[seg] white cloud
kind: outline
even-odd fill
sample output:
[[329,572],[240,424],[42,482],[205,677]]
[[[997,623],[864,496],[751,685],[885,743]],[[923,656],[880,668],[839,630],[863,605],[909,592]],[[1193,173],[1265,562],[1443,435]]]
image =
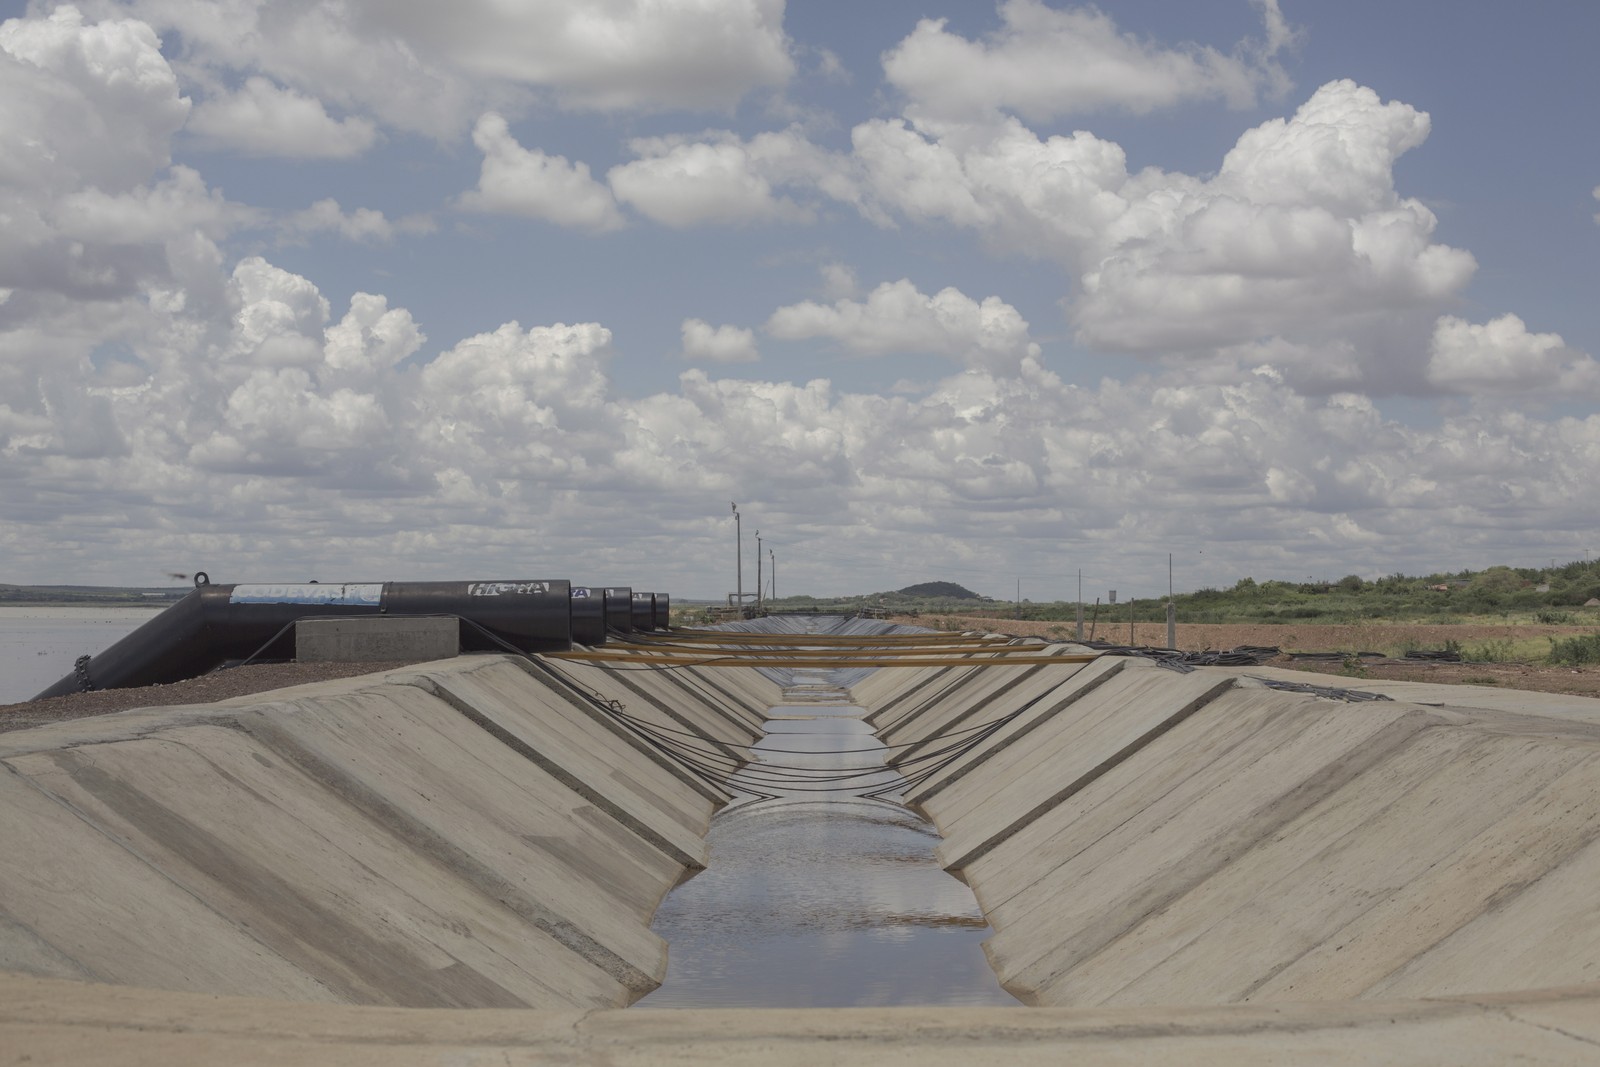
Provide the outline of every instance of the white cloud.
[[849,265],[836,262],[830,262],[819,266],[819,273],[822,285],[822,293],[825,298],[836,300],[856,297],[859,293],[859,284],[856,273]]
[[[240,108],[224,87],[252,77],[270,80],[279,96],[292,93],[300,130],[315,124],[313,110],[338,110],[356,121],[448,139],[484,110],[521,110],[540,93],[572,108],[653,111],[680,108],[731,111],[749,92],[786,85],[795,70],[782,24],[783,0],[622,0],[600,4],[545,0],[517,4],[471,0],[446,6],[417,0],[128,0],[122,5],[164,35],[180,39],[185,83],[216,97],[218,108]],[[319,145],[348,143],[361,128],[346,129],[343,143],[323,124]],[[216,124],[224,133],[231,127],[219,117]]]
[[[1358,558],[1375,543],[1404,546],[1418,527],[1436,532],[1414,563],[1513,544],[1533,517],[1555,537],[1593,528],[1588,486],[1600,457],[1600,417],[1547,419],[1477,410],[1416,430],[1386,420],[1369,400],[1348,393],[1309,399],[1268,371],[1230,382],[1196,383],[1185,369],[1086,389],[1065,383],[1027,356],[1026,327],[1006,305],[892,284],[857,302],[789,309],[795,328],[867,351],[929,350],[960,357],[970,344],[1009,354],[934,382],[919,398],[850,394],[822,381],[796,383],[721,379],[688,370],[674,390],[628,398],[607,379],[611,332],[597,323],[501,328],[465,339],[418,367],[424,339],[406,311],[360,293],[336,322],[316,286],[261,259],[245,259],[232,271],[222,312],[174,302],[162,313],[171,326],[139,341],[137,379],[111,385],[86,366],[67,379],[35,366],[33,409],[0,392],[0,471],[9,481],[0,531],[16,568],[82,565],[84,578],[115,574],[111,547],[139,529],[140,555],[206,562],[226,557],[238,572],[357,570],[375,557],[418,577],[503,568],[535,535],[552,568],[580,559],[596,574],[644,574],[677,592],[705,577],[675,560],[725,542],[710,505],[736,498],[795,555],[830,560],[803,579],[808,587],[903,573],[905,555],[986,569],[982,548],[1001,536],[1019,552],[1058,553],[1060,530],[1073,530],[1073,553],[1106,573],[1139,566],[1174,543],[1202,542],[1223,571],[1296,573],[1332,558]],[[594,523],[621,510],[643,517],[638,529],[597,547]],[[670,542],[658,570],[638,560]],[[1385,566],[1411,565],[1402,548]]]
[[423,42],[414,42],[380,24],[367,24],[357,6],[328,0],[291,3],[276,0],[129,0],[125,7],[157,31],[181,39],[182,71],[188,85],[226,98],[226,86],[244,77],[260,76],[326,110],[328,104],[350,116],[374,120],[390,128],[443,137],[454,136],[467,121],[498,95],[446,61],[428,56]]
[[466,0],[446,7],[422,1],[358,0],[362,24],[395,34],[418,50],[444,54],[453,66],[478,76],[555,89],[572,106],[603,110],[689,108],[729,110],[747,93],[758,88],[782,86],[795,73],[783,27],[784,0],[617,0],[599,5],[542,0],[519,4]]
[[511,134],[503,116],[492,112],[480,116],[473,133],[473,141],[484,155],[478,187],[460,197],[460,206],[466,210],[515,215],[598,232],[613,231],[626,224],[606,186],[592,178],[588,165],[522,147]]
[[436,226],[431,217],[419,214],[392,220],[376,209],[357,208],[347,213],[335,198],[325,198],[315,202],[309,207],[286,217],[280,224],[280,229],[288,240],[301,240],[320,233],[333,233],[346,240],[360,242],[390,242],[399,234],[423,234],[435,232]]
[[307,159],[349,159],[361,155],[377,141],[376,125],[362,116],[337,120],[329,115],[319,100],[272,83],[268,78],[256,76],[248,78],[238,91],[211,96],[194,109],[187,128],[210,145],[247,155]]
[[1453,316],[1442,316],[1435,325],[1426,373],[1428,383],[1442,391],[1487,397],[1537,394],[1568,399],[1600,398],[1600,366],[1593,358],[1571,349],[1557,333],[1529,333],[1524,322],[1515,314],[1507,314],[1479,326]]
[[[1399,156],[1426,138],[1429,117],[1402,103],[1384,103],[1370,90],[1345,81],[1325,84],[1289,119],[1273,120],[1243,134],[1214,177],[1206,179],[1151,169],[1129,175],[1121,147],[1086,133],[1040,139],[1015,119],[935,134],[900,122],[875,120],[854,129],[855,156],[874,199],[883,209],[918,221],[943,221],[978,232],[994,252],[1052,258],[1080,277],[1069,307],[1083,344],[1140,353],[1202,352],[1274,339],[1321,347],[1376,320],[1409,321],[1422,334],[1477,267],[1470,254],[1432,241],[1436,218],[1421,202],[1396,194],[1392,170]],[[1422,345],[1408,363],[1375,354],[1361,365],[1366,388],[1408,386],[1421,376]]]
[[[110,320],[141,316],[151,293],[204,284],[202,278],[216,278],[217,242],[234,229],[258,222],[261,214],[224,200],[191,167],[170,167],[170,143],[191,109],[149,26],[126,18],[88,22],[76,8],[64,5],[45,18],[12,19],[0,24],[0,196],[0,285],[13,290],[12,315],[45,321],[98,320],[84,335],[129,328]],[[87,308],[70,301],[93,301]]]
[[684,319],[681,325],[683,357],[692,360],[704,360],[716,363],[743,363],[757,361],[760,357],[753,330],[724,324],[714,328],[706,321],[696,318]]
[[187,120],[191,101],[180,95],[177,79],[160,52],[160,42],[148,26],[130,19],[109,19],[89,25],[74,6],[64,4],[44,19],[11,19],[0,24],[0,119],[0,177],[8,187],[40,191],[91,186],[110,194],[141,184],[170,162],[170,138]]
[[709,134],[706,139],[668,138],[636,139],[631,147],[641,159],[612,168],[607,176],[616,197],[658,223],[678,228],[710,224],[745,224],[765,222],[804,222],[814,219],[814,210],[776,192],[775,185],[800,182],[825,189],[834,188],[829,157],[792,129],[777,133],[764,133],[747,142],[728,132]]
[[764,327],[770,335],[787,341],[827,336],[853,352],[870,355],[905,352],[946,356],[972,368],[998,373],[1017,373],[1023,362],[1036,360],[1041,350],[1028,336],[1028,325],[1015,308],[992,295],[979,303],[950,286],[931,296],[922,293],[907,279],[879,285],[863,302],[842,298],[830,306],[809,301],[777,309]]
[[1269,36],[1264,44],[1242,43],[1231,56],[1196,43],[1170,49],[1120,31],[1111,16],[1092,6],[1053,8],[1038,0],[1002,0],[997,9],[1003,25],[978,42],[947,32],[945,19],[923,19],[909,36],[882,57],[885,77],[910,99],[908,113],[927,121],[969,121],[1004,109],[1037,121],[1112,108],[1142,113],[1196,99],[1222,99],[1235,108],[1253,106],[1260,91],[1281,92],[1288,79],[1275,60],[1276,52],[1292,38],[1275,0],[1258,0]]

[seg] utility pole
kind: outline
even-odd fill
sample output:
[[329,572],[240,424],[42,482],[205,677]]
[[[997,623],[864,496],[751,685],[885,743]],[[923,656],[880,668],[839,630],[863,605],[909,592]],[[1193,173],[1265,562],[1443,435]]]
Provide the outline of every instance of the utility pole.
[[1172,554],[1169,552],[1169,598],[1167,604],[1167,648],[1176,648],[1176,614],[1173,590],[1173,573]]
[[736,503],[732,503],[732,513],[736,523],[736,605],[742,618],[743,607],[742,588],[742,534],[741,520]]
[[1078,588],[1076,608],[1076,640],[1082,641],[1084,636],[1083,628],[1084,616],[1082,586],[1082,570],[1078,568]]
[[757,614],[760,614],[762,603],[762,593],[764,586],[762,575],[763,566],[761,545],[762,539],[758,529],[755,534],[758,546],[757,553],[758,575],[756,594],[756,602]]
[[768,550],[770,565],[771,599],[777,600],[775,587],[776,573],[775,555],[773,550]]

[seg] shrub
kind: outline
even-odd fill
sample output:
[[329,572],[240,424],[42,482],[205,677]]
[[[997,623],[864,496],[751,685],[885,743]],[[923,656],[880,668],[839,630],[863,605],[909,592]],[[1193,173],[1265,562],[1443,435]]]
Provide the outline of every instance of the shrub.
[[1551,650],[1548,658],[1550,663],[1575,665],[1600,663],[1600,633],[1561,639],[1551,638]]
[[1553,625],[1566,624],[1572,622],[1572,615],[1568,612],[1547,610],[1538,612],[1535,617],[1539,623]]
[[1464,659],[1470,662],[1490,662],[1494,663],[1507,662],[1513,659],[1513,642],[1509,639],[1496,639],[1487,641],[1483,644],[1463,653]]

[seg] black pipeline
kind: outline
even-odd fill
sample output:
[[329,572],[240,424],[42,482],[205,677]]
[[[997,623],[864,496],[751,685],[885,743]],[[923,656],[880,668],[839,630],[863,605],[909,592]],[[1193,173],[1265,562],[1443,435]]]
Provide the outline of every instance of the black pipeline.
[[[198,676],[227,662],[256,657],[286,660],[294,655],[293,623],[301,619],[377,615],[459,617],[462,651],[504,651],[507,645],[528,653],[571,650],[575,639],[584,644],[602,644],[607,627],[627,631],[640,628],[635,617],[616,618],[609,610],[611,597],[585,586],[578,597],[568,580],[542,579],[437,582],[212,584],[200,573],[194,590],[162,613],[97,655],[80,660],[76,670],[36,696],[35,700],[91,689],[126,688],[174,682]],[[657,593],[632,594],[653,607]]]

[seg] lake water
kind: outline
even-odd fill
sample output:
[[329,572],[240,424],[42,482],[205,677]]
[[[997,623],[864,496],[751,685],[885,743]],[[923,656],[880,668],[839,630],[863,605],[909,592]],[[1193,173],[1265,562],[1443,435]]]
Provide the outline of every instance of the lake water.
[[161,608],[105,607],[37,607],[0,605],[0,705],[25,701],[71,672],[77,656],[84,654],[95,655],[165,609]]

